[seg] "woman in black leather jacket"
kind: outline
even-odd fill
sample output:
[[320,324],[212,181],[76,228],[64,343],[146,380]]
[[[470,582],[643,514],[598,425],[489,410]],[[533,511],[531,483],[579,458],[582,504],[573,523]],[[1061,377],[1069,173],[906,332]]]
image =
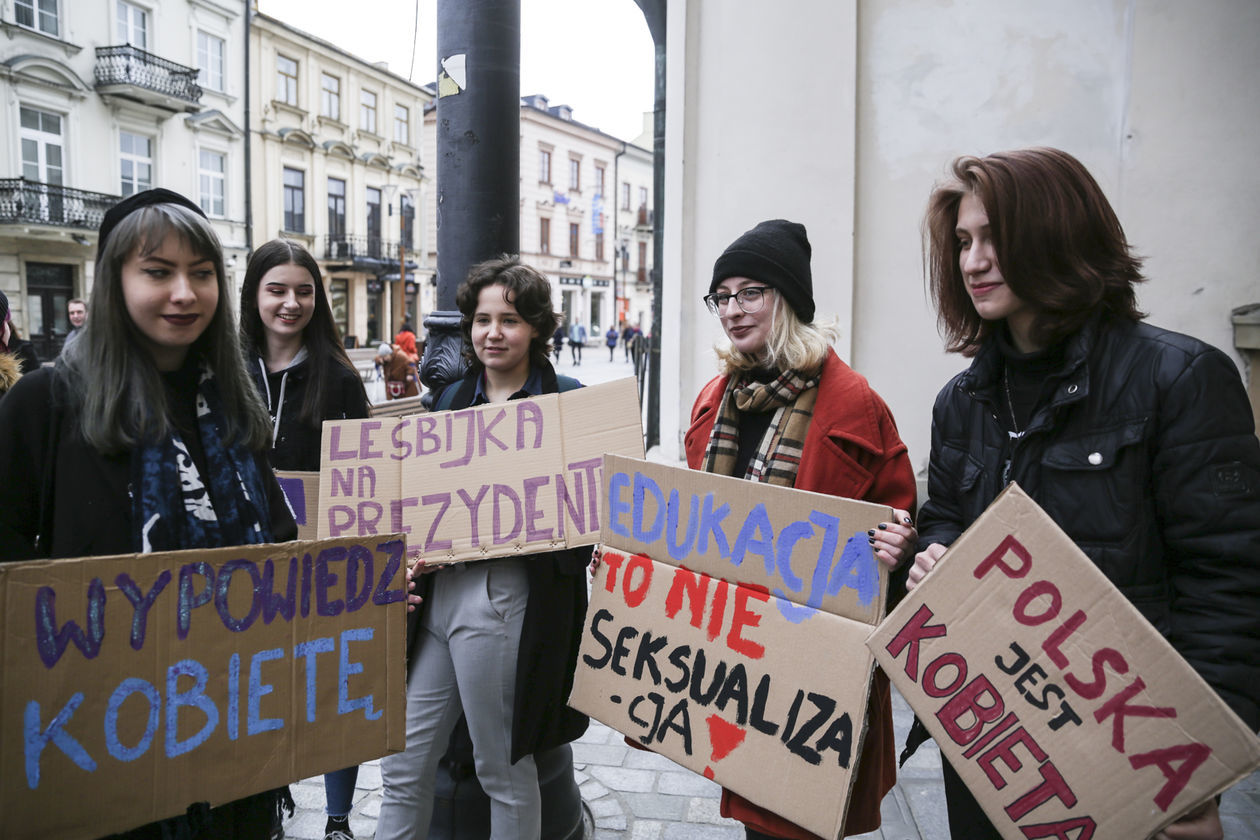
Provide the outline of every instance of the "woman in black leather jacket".
[[[1137,310],[1134,285],[1144,279],[1113,210],[1095,181],[1076,159],[1056,149],[1031,149],[954,160],[951,180],[934,189],[925,221],[930,287],[949,350],[973,357],[972,365],[942,388],[934,405],[928,495],[919,515],[919,550],[906,587],[915,587],[950,545],[1012,480],[1030,494],[1253,730],[1260,724],[1260,441],[1238,369],[1224,353],[1191,337],[1147,325]],[[944,768],[951,832],[954,838],[1000,837],[946,761]],[[1193,838],[1222,836],[1216,805],[1212,799],[1160,835]]]

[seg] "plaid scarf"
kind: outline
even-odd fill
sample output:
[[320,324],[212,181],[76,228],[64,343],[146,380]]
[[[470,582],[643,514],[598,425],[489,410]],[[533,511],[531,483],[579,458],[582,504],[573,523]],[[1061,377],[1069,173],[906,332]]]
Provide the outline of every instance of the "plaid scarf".
[[774,411],[775,415],[749,463],[744,478],[786,487],[793,487],[817,395],[821,371],[807,378],[794,371],[785,371],[769,383],[756,382],[745,375],[731,377],[728,381],[706,450],[703,468],[706,472],[728,476],[733,474],[739,449],[739,412],[763,413]]

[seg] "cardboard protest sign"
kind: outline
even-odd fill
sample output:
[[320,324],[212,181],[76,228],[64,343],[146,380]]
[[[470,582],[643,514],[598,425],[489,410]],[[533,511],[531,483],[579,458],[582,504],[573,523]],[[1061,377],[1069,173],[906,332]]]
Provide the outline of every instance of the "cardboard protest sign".
[[924,723],[1005,839],[1068,838],[1076,840],[1147,837],[1260,765],[1260,741],[1022,489],[1012,484],[946,553],[933,571],[872,634],[868,642],[878,661]]
[[643,445],[637,389],[632,378],[603,385],[466,409],[403,417],[326,422],[323,431],[318,534],[323,537],[384,532],[405,532],[411,552],[436,565],[547,551],[597,543],[600,525],[599,495],[601,460],[605,451],[642,457]]
[[140,555],[0,564],[0,812],[5,838],[95,838],[184,812],[195,801],[216,805],[403,749],[405,732],[405,547],[400,535]]
[[297,524],[299,540],[313,540],[318,538],[317,532],[319,505],[319,472],[275,470],[275,474]]
[[595,579],[570,704],[652,749],[824,837],[840,836],[862,741],[873,660],[862,642],[882,615],[888,578],[873,555],[866,531],[890,517],[890,508],[608,455],[603,465],[605,510],[602,560]]

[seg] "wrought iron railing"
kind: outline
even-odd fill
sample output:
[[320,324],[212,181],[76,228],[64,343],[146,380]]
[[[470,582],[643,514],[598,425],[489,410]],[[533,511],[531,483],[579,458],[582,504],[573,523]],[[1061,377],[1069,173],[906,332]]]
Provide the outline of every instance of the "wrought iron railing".
[[129,84],[194,103],[201,101],[202,89],[196,82],[199,71],[159,57],[131,45],[96,47],[95,77],[97,85]]
[[98,229],[106,211],[121,198],[117,196],[32,181],[23,178],[0,179],[0,224],[34,224],[81,227],[88,229]]
[[[387,240],[379,237],[346,235],[327,235],[323,237],[322,258],[326,260],[360,260],[364,259],[377,260],[386,263],[398,260],[399,244],[397,240]],[[413,255],[415,250],[407,248],[408,255]]]

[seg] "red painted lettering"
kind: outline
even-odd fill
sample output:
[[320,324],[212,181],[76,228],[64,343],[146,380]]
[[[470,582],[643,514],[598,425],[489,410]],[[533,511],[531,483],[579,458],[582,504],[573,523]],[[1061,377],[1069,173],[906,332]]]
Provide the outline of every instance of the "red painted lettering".
[[1172,747],[1154,750],[1146,753],[1135,755],[1130,758],[1130,763],[1134,770],[1153,765],[1163,773],[1167,781],[1152,801],[1163,811],[1167,811],[1172,802],[1186,785],[1195,771],[1204,763],[1211,754],[1211,748],[1201,743],[1194,742]]
[[[1008,535],[999,544],[975,569],[973,573],[978,580],[996,566],[1010,578],[1021,578],[1030,570],[1032,563],[1031,553],[1012,535]],[[1011,566],[1006,561],[1007,554],[1013,554],[1021,563],[1017,566]]]
[[681,610],[685,594],[690,605],[691,625],[698,629],[701,625],[707,592],[711,578],[707,575],[696,573],[684,567],[679,567],[675,571],[673,580],[666,601],[666,616],[672,619]]
[[[967,666],[965,658],[960,653],[948,652],[937,657],[925,667],[921,685],[925,693],[930,697],[937,698],[953,695],[966,680],[967,674]],[[956,671],[952,680],[947,686],[941,687],[937,681],[937,675],[941,668],[952,665]]]
[[[653,569],[652,561],[646,556],[641,554],[631,555],[623,580],[623,592],[627,606],[634,608],[641,605],[647,595],[650,585]],[[636,571],[641,574],[641,581],[636,587],[634,580]]]
[[[1013,610],[1013,616],[1020,623],[1026,626],[1035,626],[1046,622],[1056,617],[1062,608],[1062,598],[1058,589],[1054,584],[1047,581],[1035,581],[1022,591],[1017,598]],[[1049,597],[1049,603],[1045,610],[1032,615],[1028,609],[1043,596]]]
[[[937,712],[937,716],[949,737],[958,745],[966,744],[979,735],[985,725],[999,719],[1004,713],[1004,706],[1001,697],[985,676],[979,675],[965,686]],[[986,697],[992,702],[988,706],[980,701]]]
[[889,643],[885,649],[895,658],[908,648],[905,668],[905,672],[913,681],[918,682],[919,643],[926,638],[946,637],[947,633],[945,624],[928,625],[927,621],[933,617],[932,611],[925,605],[921,605],[918,610]]
[[1125,750],[1124,743],[1124,722],[1127,717],[1176,718],[1177,712],[1173,707],[1130,706],[1127,701],[1145,688],[1144,682],[1139,676],[1134,682],[1102,705],[1095,713],[1096,720],[1101,723],[1108,717],[1114,715],[1112,741],[1112,747],[1122,754]]
[[730,649],[754,659],[763,658],[765,651],[764,645],[743,638],[742,632],[745,627],[756,627],[760,625],[761,614],[748,609],[747,605],[750,598],[765,603],[770,598],[767,587],[749,584],[741,584],[736,587],[731,626],[727,638],[727,644]]
[[1063,654],[1061,649],[1063,642],[1071,636],[1086,620],[1086,616],[1083,611],[1077,610],[1045,640],[1042,646],[1044,651],[1059,668],[1066,668],[1068,664],[1068,658]]
[[1064,679],[1070,688],[1083,698],[1090,699],[1095,699],[1101,696],[1104,692],[1106,681],[1104,666],[1109,665],[1117,674],[1126,674],[1129,669],[1129,665],[1121,653],[1110,647],[1097,650],[1092,658],[1092,666],[1093,682],[1086,683],[1070,673],[1064,674]]
[[1053,799],[1059,799],[1068,808],[1075,807],[1077,799],[1053,762],[1045,761],[1038,768],[1043,781],[1004,809],[1010,819],[1017,822],[1038,807]]
[[1018,772],[1024,764],[1015,753],[1015,748],[1022,745],[1037,763],[1044,762],[1048,757],[1028,731],[1021,726],[1000,740],[978,758],[976,762],[996,790],[1002,790],[1008,782],[994,765],[999,759],[1011,772]]

